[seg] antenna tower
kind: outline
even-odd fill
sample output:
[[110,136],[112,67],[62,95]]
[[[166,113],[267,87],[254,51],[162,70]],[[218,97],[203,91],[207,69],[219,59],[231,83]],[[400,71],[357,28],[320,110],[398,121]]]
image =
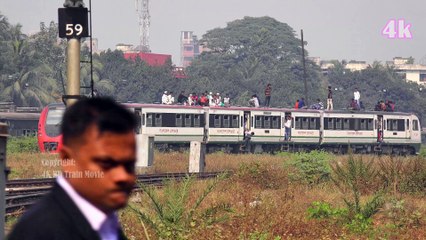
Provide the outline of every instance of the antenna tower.
[[140,42],[140,47],[143,52],[150,52],[149,39],[150,20],[149,7],[149,0],[135,0],[136,10],[138,17],[139,28]]

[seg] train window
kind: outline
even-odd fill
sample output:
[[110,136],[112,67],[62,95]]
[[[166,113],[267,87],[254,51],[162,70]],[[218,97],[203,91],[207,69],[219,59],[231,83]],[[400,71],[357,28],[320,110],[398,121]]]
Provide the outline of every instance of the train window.
[[[302,119],[303,118],[297,117],[295,119],[295,129],[301,129],[301,125]],[[285,124],[281,125],[284,126],[284,125]]]
[[367,119],[366,123],[367,125],[366,130],[373,130],[373,119]]
[[352,130],[359,130],[359,119],[349,119],[349,129]]
[[180,114],[176,114],[175,123],[176,127],[181,127],[183,126],[183,122],[182,115]]
[[184,126],[187,127],[191,127],[192,125],[192,114],[185,114],[185,119]]
[[406,119],[406,129],[410,129],[409,126],[409,119]]
[[195,114],[194,117],[194,127],[200,127],[201,125],[201,115]]
[[255,128],[262,128],[262,124],[263,126],[262,122],[263,118],[262,116],[255,116]]
[[401,120],[397,120],[397,131],[405,131],[405,120],[403,119],[399,119]]
[[264,122],[263,126],[266,130],[267,129],[271,128],[271,117],[269,116],[264,116]]
[[278,116],[273,116],[272,119],[272,128],[275,129],[280,129],[280,117]]
[[341,126],[343,126],[342,121],[342,119],[340,118],[336,118],[335,121],[335,129],[338,130],[342,130],[343,127]]
[[357,129],[362,130],[367,130],[367,119],[359,119],[359,128]]
[[238,120],[239,116],[237,115],[232,115],[232,119],[231,126],[233,128],[237,128],[239,127],[239,123]]
[[223,115],[223,128],[230,128],[230,116],[228,115]]
[[[161,113],[163,114],[156,114],[156,127],[178,127],[182,126],[182,116],[181,114],[169,113]],[[180,125],[177,125],[177,115],[180,115],[179,119]],[[158,120],[158,115],[161,117]],[[158,124],[157,125],[157,120],[160,123]]]
[[221,115],[214,115],[214,127],[216,128],[220,128],[221,126]]
[[349,130],[350,128],[350,123],[349,119],[345,118],[344,120],[343,118],[343,130]]
[[301,129],[309,129],[309,118],[304,117],[302,118]]
[[163,126],[162,125],[162,114],[156,113],[155,116],[155,122],[154,126],[159,127]]
[[324,128],[325,130],[329,130],[334,129],[334,120],[336,119],[332,118],[324,118]]
[[154,114],[152,113],[147,113],[147,127],[151,127],[155,125],[153,120],[154,116]]
[[413,120],[413,130],[414,130],[418,131],[419,129],[419,127],[418,120]]
[[318,118],[308,118],[309,120],[309,129],[320,129],[320,119]]

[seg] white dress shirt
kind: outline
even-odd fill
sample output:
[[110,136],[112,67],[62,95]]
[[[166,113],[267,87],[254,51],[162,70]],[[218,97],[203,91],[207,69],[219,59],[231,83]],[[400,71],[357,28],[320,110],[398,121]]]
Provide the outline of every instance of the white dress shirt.
[[119,226],[117,216],[113,213],[109,215],[106,214],[97,208],[77,193],[64,177],[60,176],[57,179],[57,183],[62,187],[67,194],[77,206],[82,214],[88,221],[92,228],[98,233],[102,240],[118,240],[118,234]]

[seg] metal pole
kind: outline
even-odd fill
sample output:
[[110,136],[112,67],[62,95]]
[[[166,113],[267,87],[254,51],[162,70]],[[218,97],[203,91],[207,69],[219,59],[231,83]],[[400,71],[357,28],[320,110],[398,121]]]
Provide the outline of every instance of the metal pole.
[[90,28],[89,32],[90,31],[90,67],[91,85],[91,97],[94,97],[94,88],[93,71],[93,47],[92,30],[92,11],[91,0],[89,0],[89,16],[90,20],[89,22]]
[[[80,94],[80,40],[73,38],[68,40],[67,57],[67,96],[74,96],[78,97]],[[73,99],[67,99],[67,107],[77,101],[77,98]]]
[[307,78],[306,69],[305,56],[304,47],[303,32],[303,28],[301,31],[301,37],[302,53],[303,71],[304,88],[305,102],[305,106],[308,106],[309,101],[308,96]]
[[4,123],[0,123],[0,239],[4,239],[5,233],[5,212],[6,196],[5,191],[7,178],[9,171],[6,164],[6,147],[8,132],[8,126]]

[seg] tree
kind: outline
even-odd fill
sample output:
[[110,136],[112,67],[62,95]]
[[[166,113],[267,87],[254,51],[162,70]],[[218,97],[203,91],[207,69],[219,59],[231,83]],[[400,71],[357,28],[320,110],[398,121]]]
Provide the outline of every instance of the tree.
[[[249,100],[244,98],[254,93],[263,98],[263,92],[267,83],[272,83],[272,104],[276,106],[292,106],[295,100],[303,96],[304,91],[303,78],[302,51],[300,45],[300,40],[296,38],[294,30],[286,24],[269,17],[254,18],[250,16],[228,23],[227,27],[214,29],[207,32],[200,41],[208,50],[202,53],[191,65],[188,70],[190,78],[184,86],[197,92],[214,91],[229,93],[235,102],[245,103]],[[319,70],[312,62],[308,62],[307,67],[310,95],[315,98],[323,94],[320,85],[320,77]]]

